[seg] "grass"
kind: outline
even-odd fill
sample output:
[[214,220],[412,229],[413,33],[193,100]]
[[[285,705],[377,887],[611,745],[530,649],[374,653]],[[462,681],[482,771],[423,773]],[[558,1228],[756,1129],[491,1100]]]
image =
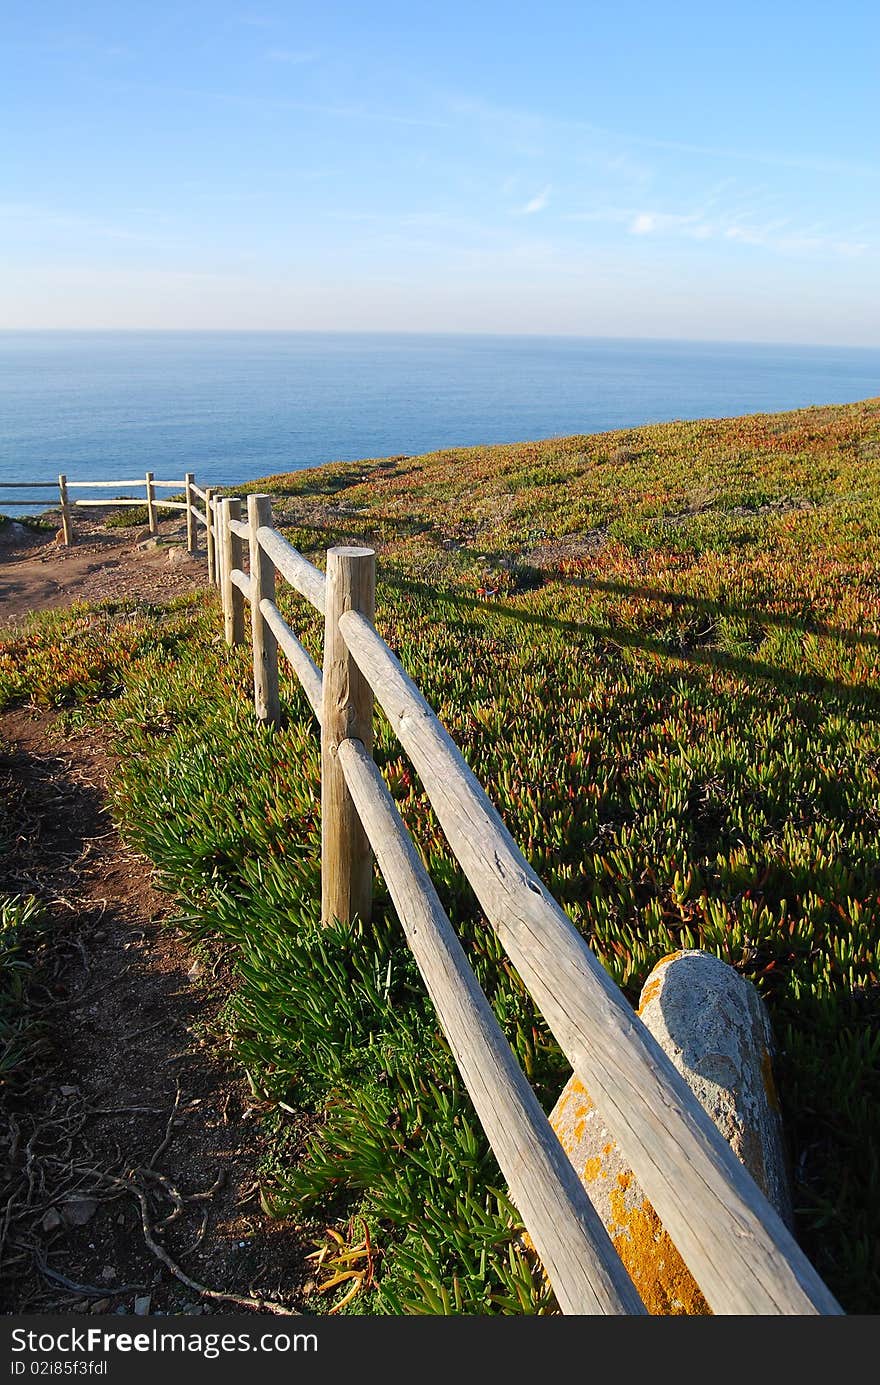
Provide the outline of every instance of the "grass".
[[[149,516],[146,503],[134,503],[129,507],[111,509],[104,515],[103,522],[106,528],[142,528],[148,524]],[[157,503],[154,510],[158,521],[174,518],[178,515],[179,511]],[[182,493],[168,498],[176,500],[184,500]]]
[[45,1033],[41,1021],[40,1008],[33,994],[33,980],[35,959],[45,930],[45,914],[35,899],[29,896],[0,897],[0,1090],[7,1097],[27,1085],[32,1063],[45,1046]]
[[[658,958],[680,946],[702,946],[735,966],[765,997],[778,1041],[777,1078],[791,1150],[798,1235],[807,1253],[850,1313],[880,1308],[880,983],[876,950],[880,915],[880,587],[875,558],[880,527],[880,400],[781,415],[656,426],[621,433],[334,466],[272,478],[247,488],[271,490],[284,532],[316,562],[331,542],[373,542],[380,551],[379,627],[451,732],[533,865],[631,1000]],[[319,765],[314,723],[300,689],[285,681],[283,730],[258,730],[250,706],[249,650],[223,646],[213,594],[153,607],[121,606],[55,612],[0,644],[0,701],[62,706],[102,727],[121,757],[115,808],[129,839],[152,858],[194,938],[233,943],[241,982],[228,1013],[239,1058],[275,1115],[279,1155],[266,1177],[266,1206],[300,1211],[328,1225],[324,1266],[350,1276],[314,1299],[318,1309],[360,1287],[343,1312],[552,1312],[554,1304],[516,1246],[516,1220],[380,882],[372,925],[323,931],[319,919]],[[482,918],[409,765],[380,719],[376,755],[516,1054],[548,1110],[569,1069]],[[314,1134],[294,1158],[283,1138],[287,1106],[322,1113]],[[320,620],[292,595],[281,603],[314,656],[320,658]]]
[[0,529],[13,522],[35,532],[47,532],[56,528],[56,524],[42,515],[24,515],[10,516],[0,512]]

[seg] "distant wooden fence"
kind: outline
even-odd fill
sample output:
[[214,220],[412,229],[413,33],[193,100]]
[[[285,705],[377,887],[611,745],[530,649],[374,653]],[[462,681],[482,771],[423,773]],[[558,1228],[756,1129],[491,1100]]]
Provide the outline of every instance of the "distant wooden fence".
[[[188,473],[183,480],[156,480],[152,472],[146,472],[144,477],[124,480],[70,481],[65,473],[60,474],[55,482],[0,482],[0,490],[57,490],[62,518],[62,533],[64,545],[70,546],[75,540],[72,508],[104,508],[110,506],[131,506],[140,503],[146,504],[149,532],[154,535],[158,533],[158,508],[186,511],[188,546],[190,552],[195,551],[196,543],[192,496],[194,489],[194,473]],[[76,489],[143,489],[146,494],[142,503],[139,497],[70,500],[69,490]],[[40,503],[40,498],[15,497],[2,497],[1,505],[19,508],[32,507]],[[165,500],[157,501],[155,492],[160,489],[184,492],[185,499],[181,501]]]
[[[270,496],[249,495],[245,521],[241,501],[200,489],[186,477],[188,536],[196,523],[206,529],[209,576],[220,588],[226,642],[245,642],[246,603],[250,608],[255,713],[261,724],[280,724],[278,651],[296,673],[321,729],[322,917],[326,921],[370,917],[374,854],[480,1121],[565,1314],[642,1314],[646,1310],[608,1234],[519,1065],[480,987],[372,755],[373,700],[378,702],[418,773],[446,836],[491,924],[564,1053],[589,1092],[714,1314],[840,1314],[841,1308],[688,1086],[523,856],[450,736],[374,627],[375,553],[369,548],[331,547],[324,573],[309,563],[273,526]],[[279,577],[325,616],[323,671],[318,668],[275,604]]]

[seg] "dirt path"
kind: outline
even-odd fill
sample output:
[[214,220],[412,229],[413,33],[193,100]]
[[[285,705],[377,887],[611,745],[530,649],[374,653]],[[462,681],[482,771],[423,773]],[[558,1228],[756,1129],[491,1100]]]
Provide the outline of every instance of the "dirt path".
[[104,530],[98,522],[77,519],[77,543],[68,549],[55,541],[54,532],[48,534],[27,532],[14,542],[0,544],[0,628],[16,624],[32,611],[65,606],[76,600],[98,601],[127,597],[160,599],[207,584],[205,557],[188,560],[183,547],[185,531],[179,520],[162,521],[159,526],[159,539],[174,547],[179,564],[171,565],[168,548],[137,547],[151,539],[147,529]]
[[[123,845],[108,814],[106,786],[114,764],[87,732],[63,736],[51,714],[17,711],[0,715],[0,807],[14,824],[16,840],[0,865],[0,892],[37,895],[49,908],[52,935],[38,956],[36,992],[49,1039],[45,1060],[34,1066],[24,1090],[8,1093],[5,1132],[0,1135],[0,1305],[5,1313],[61,1312],[218,1313],[247,1309],[238,1299],[254,1299],[254,1311],[300,1311],[308,1248],[292,1225],[267,1218],[259,1206],[259,1163],[268,1150],[260,1131],[260,1104],[229,1061],[218,1016],[235,981],[225,954],[194,956],[181,933],[168,923],[173,904],[153,888],[150,867]],[[15,562],[31,604],[39,581],[52,582],[48,604],[97,593],[109,579],[116,593],[155,592],[155,579],[140,557],[126,562],[125,544],[94,541],[89,553],[75,551],[41,580],[38,550]],[[178,591],[202,580],[203,569],[171,571]],[[291,1144],[304,1132],[292,1121]]]

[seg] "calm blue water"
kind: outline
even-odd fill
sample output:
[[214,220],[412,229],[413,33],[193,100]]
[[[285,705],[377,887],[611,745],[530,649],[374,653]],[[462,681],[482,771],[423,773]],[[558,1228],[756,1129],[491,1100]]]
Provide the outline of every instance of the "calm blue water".
[[260,476],[328,462],[599,431],[656,421],[784,410],[808,405],[853,401],[880,394],[880,350],[567,338],[281,333],[0,332],[0,480],[51,479],[64,470],[71,479],[124,479],[152,469],[158,478],[176,479],[193,470],[199,484],[237,484]]

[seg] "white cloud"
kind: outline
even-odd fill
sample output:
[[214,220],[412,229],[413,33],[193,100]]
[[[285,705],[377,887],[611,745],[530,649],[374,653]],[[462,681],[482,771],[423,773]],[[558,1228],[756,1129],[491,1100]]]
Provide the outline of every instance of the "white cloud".
[[520,209],[520,214],[527,215],[534,214],[545,209],[548,203],[551,189],[548,185]]
[[[627,217],[629,234],[641,236],[651,235],[679,237],[704,241],[717,240],[789,254],[818,253],[833,254],[851,258],[871,249],[872,241],[860,238],[859,231],[843,234],[831,231],[824,224],[795,229],[788,218],[759,221],[744,218],[740,210],[717,211],[710,215],[708,203],[702,210],[690,213],[677,213],[650,211],[633,212]],[[620,213],[607,214],[606,220],[621,220]]]
[[653,214],[647,213],[639,213],[634,219],[630,226],[630,234],[642,235],[649,234],[655,230],[657,225],[657,219]]

